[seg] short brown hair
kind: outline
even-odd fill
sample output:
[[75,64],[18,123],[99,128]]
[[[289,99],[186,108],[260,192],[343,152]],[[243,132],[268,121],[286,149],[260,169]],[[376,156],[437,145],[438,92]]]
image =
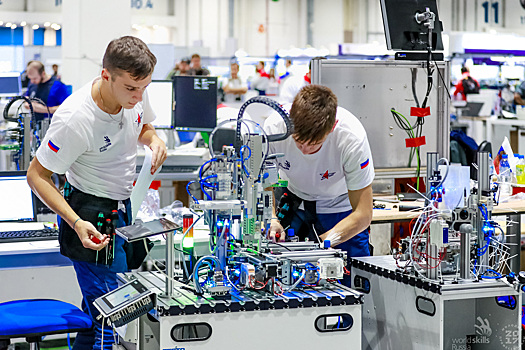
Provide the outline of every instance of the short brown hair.
[[337,110],[337,98],[333,92],[327,87],[320,85],[307,85],[301,89],[294,99],[290,112],[290,117],[294,125],[294,137],[297,142],[319,142],[331,131],[335,123],[335,119]]
[[154,68],[157,62],[156,58],[143,41],[135,37],[129,36],[123,36],[123,37],[110,41],[103,58],[103,68],[106,68],[110,73],[118,75],[123,71],[129,73],[133,79],[138,80],[144,79],[153,73]]
[[43,63],[39,61],[35,60],[32,60],[28,62],[26,69],[26,71],[30,69],[30,68],[34,68],[37,69],[38,72],[41,76],[45,71],[45,67]]
[[196,53],[191,56],[192,60],[194,58],[199,58],[200,59],[201,58],[199,54]]

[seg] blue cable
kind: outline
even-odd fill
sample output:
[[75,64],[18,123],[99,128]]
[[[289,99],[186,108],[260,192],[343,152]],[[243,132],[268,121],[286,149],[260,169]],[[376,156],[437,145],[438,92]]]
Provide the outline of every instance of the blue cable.
[[216,173],[215,175],[212,175],[208,176],[201,180],[201,181],[205,181],[211,178],[215,178],[217,177]]
[[208,199],[208,200],[212,200],[213,199],[204,188],[204,183],[202,182],[200,182],[200,187],[202,192],[205,194]]
[[207,196],[208,200],[212,200],[212,197],[205,191],[204,187],[217,189],[218,188],[217,186],[206,182],[206,180],[217,177],[216,173],[215,175],[211,175],[203,179],[201,178],[200,182],[200,186],[203,193]]
[[[479,207],[480,210],[485,220],[488,220],[488,210],[484,204],[481,204]],[[485,211],[483,211],[483,208],[485,208]]]
[[492,269],[487,269],[487,272],[490,272],[495,274],[497,276],[487,276],[483,275],[480,277],[487,279],[498,279],[504,277],[501,274],[496,271],[495,271]]
[[311,263],[309,262],[308,261],[305,265],[305,267],[311,266],[310,270],[317,270],[317,267]]
[[194,201],[194,202],[198,204],[199,203],[197,199],[193,196],[189,189],[189,187],[191,184],[197,182],[195,181],[190,181],[186,186],[186,190],[187,192],[191,197]]
[[[244,145],[243,145],[240,150],[241,159],[241,163],[244,171],[245,172],[247,177],[251,176],[250,175],[248,171],[245,166],[244,162],[250,158],[251,156],[251,150],[248,146]],[[249,150],[249,154],[247,158],[244,158],[243,155],[243,149],[246,148]]]
[[[241,156],[243,162],[247,160],[251,157],[251,150],[249,146],[243,145],[240,150]],[[245,148],[249,150],[249,154],[247,158],[243,158],[243,149]]]
[[210,163],[217,160],[216,158],[213,158],[209,160],[204,163],[199,169],[199,179],[202,180],[202,171],[205,166]]

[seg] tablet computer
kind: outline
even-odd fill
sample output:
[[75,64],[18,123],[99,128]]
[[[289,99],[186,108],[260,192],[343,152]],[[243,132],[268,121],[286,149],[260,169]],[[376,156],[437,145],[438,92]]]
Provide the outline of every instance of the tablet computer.
[[128,242],[132,242],[137,240],[164,233],[176,230],[180,228],[181,226],[165,218],[154,220],[147,222],[134,224],[128,226],[120,227],[115,230],[117,234],[123,238]]

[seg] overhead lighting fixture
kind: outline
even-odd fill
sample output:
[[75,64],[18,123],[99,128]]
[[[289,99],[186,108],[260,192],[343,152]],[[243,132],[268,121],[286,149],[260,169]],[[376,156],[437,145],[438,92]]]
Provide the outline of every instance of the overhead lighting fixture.
[[159,26],[155,24],[154,26],[153,24],[153,29],[156,30],[160,27]]
[[27,23],[26,21],[22,21],[20,24],[20,26],[24,27],[25,25],[26,27]]
[[44,25],[44,27],[48,27],[52,24],[49,22],[45,22]]
[[11,27],[11,29],[16,29],[17,27],[17,25],[16,24],[12,24]]
[[12,25],[12,23],[11,22],[7,22],[5,25],[5,27],[11,27]]
[[57,24],[55,31],[56,29],[57,31],[61,29],[61,26]]
[[36,30],[40,28],[38,24],[34,24],[32,27],[33,30]]
[[0,21],[0,26],[1,26],[5,23],[3,21]]

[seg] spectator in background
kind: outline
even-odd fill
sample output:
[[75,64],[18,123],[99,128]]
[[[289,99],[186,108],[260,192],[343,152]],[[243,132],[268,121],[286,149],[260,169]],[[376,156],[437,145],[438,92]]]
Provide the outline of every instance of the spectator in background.
[[280,99],[281,103],[292,103],[295,97],[302,88],[307,85],[311,85],[311,70],[312,60],[319,59],[325,59],[325,57],[318,56],[309,61],[309,69],[307,73],[303,77],[297,76],[292,76],[287,79],[282,85],[280,95]]
[[266,91],[268,87],[269,81],[269,75],[265,70],[264,68],[265,64],[262,60],[257,63],[256,70],[256,75],[253,80],[251,86],[252,84],[252,89],[257,91],[259,95],[266,95]]
[[290,59],[286,59],[285,63],[286,71],[284,74],[279,77],[280,83],[282,84],[287,78],[291,76],[290,67],[292,66],[292,62]]
[[200,55],[196,53],[192,55],[191,60],[191,68],[189,74],[189,75],[208,76],[210,75],[210,71],[206,68],[201,66],[201,59]]
[[52,76],[56,78],[56,80],[62,81],[61,80],[61,75],[58,74],[58,66],[57,64],[53,64],[52,66],[53,72],[54,72]]
[[176,64],[173,70],[169,72],[166,78],[166,79],[171,80],[175,76],[179,76],[190,75],[190,59],[187,57],[183,57],[180,62]]
[[517,105],[525,105],[525,81],[523,81],[518,87],[517,85],[514,95],[514,103]]
[[43,102],[32,101],[32,106],[35,113],[37,122],[41,121],[46,117],[48,113],[52,115],[70,94],[67,90],[67,86],[60,81],[54,76],[51,76],[45,72],[45,67],[40,61],[30,61],[27,66],[26,70],[30,83],[26,92],[25,95],[31,98],[38,98]]
[[269,78],[268,87],[266,93],[267,95],[271,96],[275,96],[279,95],[279,83],[278,79],[275,76],[275,69],[271,68],[269,72]]
[[230,70],[230,77],[227,82],[223,87],[225,102],[242,101],[242,97],[247,91],[247,86],[242,81],[238,75],[239,67],[238,63],[231,63]]
[[453,94],[455,99],[458,99],[457,95],[461,95],[461,99],[465,101],[467,100],[467,94],[479,94],[480,86],[478,81],[471,77],[469,70],[466,66],[461,68],[462,77],[458,83],[456,84],[454,94]]

